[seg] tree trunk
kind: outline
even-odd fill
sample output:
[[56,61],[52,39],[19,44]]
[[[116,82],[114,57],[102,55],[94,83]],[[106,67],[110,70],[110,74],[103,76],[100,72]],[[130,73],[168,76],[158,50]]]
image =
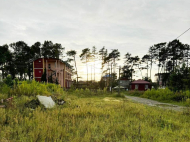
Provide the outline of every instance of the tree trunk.
[[111,64],[111,94],[112,92],[112,62]]
[[138,64],[138,68],[141,73],[141,78],[143,78],[142,72],[139,67],[139,66]]
[[87,60],[86,60],[87,72],[87,85],[88,83],[88,67]]
[[150,78],[151,80],[151,76],[152,64],[152,60],[151,58],[151,62],[150,71]]
[[147,60],[147,80],[148,78],[148,58]]
[[133,66],[132,64],[131,71],[131,81],[132,83],[133,73]]
[[76,63],[75,56],[74,57],[75,65],[77,77],[77,89],[78,87],[78,75]]
[[111,81],[110,72],[110,66],[108,61],[109,73],[109,87],[111,86],[110,83],[111,85]]
[[92,82],[92,64],[91,66],[91,84]]
[[4,79],[4,65],[2,65],[2,79]]
[[94,83],[95,81],[95,57],[94,59]]

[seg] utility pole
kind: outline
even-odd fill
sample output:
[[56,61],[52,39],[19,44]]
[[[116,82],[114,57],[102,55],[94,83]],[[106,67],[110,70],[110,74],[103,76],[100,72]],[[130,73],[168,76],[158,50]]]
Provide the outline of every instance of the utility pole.
[[120,73],[121,67],[119,65],[119,80],[118,78],[119,82],[119,87],[118,94],[120,97]]

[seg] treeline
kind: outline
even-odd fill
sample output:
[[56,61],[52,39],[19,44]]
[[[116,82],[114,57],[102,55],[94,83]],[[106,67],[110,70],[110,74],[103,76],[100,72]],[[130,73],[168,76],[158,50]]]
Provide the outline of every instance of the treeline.
[[17,74],[20,80],[25,79],[26,79],[28,75],[29,80],[30,79],[32,79],[32,72],[33,64],[32,66],[33,60],[43,57],[46,58],[48,57],[51,58],[60,58],[63,52],[63,48],[64,49],[61,44],[57,43],[54,44],[52,41],[44,41],[43,45],[39,42],[34,43],[32,46],[28,46],[24,41],[18,41],[18,42],[7,45],[7,44],[0,46],[0,69],[2,72],[2,77],[4,78],[9,74],[11,75],[14,80]]
[[[182,90],[190,88],[190,71],[189,69],[190,45],[181,43],[180,41],[176,39],[171,42],[167,43],[166,42],[162,43],[155,44],[149,48],[147,54],[141,58],[138,56],[133,56],[129,53],[126,53],[124,59],[124,63],[122,67],[122,72],[120,78],[124,78],[132,81],[134,80],[134,76],[137,72],[140,73],[142,79],[147,81],[151,81],[152,76],[152,70],[153,66],[157,66],[157,81],[158,85],[163,86],[169,86],[173,90]],[[108,51],[104,46],[98,52],[94,46],[91,50],[88,48],[83,49],[80,56],[82,61],[86,64],[87,68],[87,81],[88,79],[88,62],[94,62],[94,64],[97,59],[102,61],[102,75],[107,74],[111,76],[111,81],[109,86],[117,85],[116,74],[116,67],[119,68],[117,65],[117,61],[120,60],[120,53],[117,49],[113,49],[109,54]],[[142,71],[146,72],[146,74],[144,77]]]
[[189,89],[190,87],[190,76],[189,63],[190,55],[189,50],[190,52],[190,47],[188,44],[184,44],[180,42],[180,41],[176,39],[171,42],[167,43],[166,42],[162,43],[156,44],[150,47],[147,54],[142,57],[141,60],[138,56],[132,57],[131,58],[131,54],[127,53],[125,56],[126,62],[126,66],[123,67],[123,71],[125,74],[127,78],[131,78],[132,81],[133,73],[139,70],[142,75],[142,70],[147,70],[147,76],[143,79],[151,81],[150,80],[152,76],[151,75],[153,65],[157,65],[157,78],[158,76],[157,82],[162,86],[168,86],[173,90],[180,90]]
[[[172,42],[166,43],[159,43],[154,45],[149,48],[146,55],[141,58],[138,56],[133,56],[127,52],[124,57],[124,63],[121,68],[122,72],[120,77],[133,81],[135,74],[139,72],[143,80],[151,81],[152,76],[151,75],[153,66],[157,66],[157,74],[159,85],[165,86],[169,86],[175,90],[179,90],[183,89],[190,88],[190,73],[189,69],[190,45],[181,43],[179,40],[173,40]],[[16,78],[15,77],[18,73],[21,80],[27,76],[32,79],[31,72],[32,64],[33,60],[43,57],[60,58],[63,53],[64,49],[61,44],[56,43],[54,44],[50,41],[44,41],[44,43],[37,42],[31,46],[28,46],[24,41],[18,41],[18,42],[7,45],[0,46],[0,64],[2,72],[3,77],[11,73],[12,78]],[[82,49],[82,52],[79,56],[75,50],[71,50],[66,53],[68,57],[67,62],[72,64],[73,62],[75,72],[73,72],[76,76],[76,82],[78,82],[78,78],[80,78],[80,74],[78,74],[76,56],[80,57],[82,62],[86,65],[87,75],[87,82],[90,80],[88,72],[89,67],[89,62],[91,62],[91,66],[93,66],[94,73],[92,76],[92,69],[91,72],[91,80],[95,80],[96,74],[95,70],[96,68],[97,61],[101,61],[101,76],[108,75],[112,78],[109,86],[113,86],[117,84],[116,69],[119,69],[117,63],[120,59],[120,53],[118,49],[113,49],[109,54],[107,48],[103,47],[99,50],[94,46],[91,48],[93,49],[87,48]],[[146,76],[143,76],[142,71],[145,70],[146,72]]]

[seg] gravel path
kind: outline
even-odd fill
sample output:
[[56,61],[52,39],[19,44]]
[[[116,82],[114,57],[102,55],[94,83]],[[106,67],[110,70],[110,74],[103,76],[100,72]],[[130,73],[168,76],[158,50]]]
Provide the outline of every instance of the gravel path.
[[180,106],[167,103],[163,103],[156,101],[144,98],[137,97],[131,96],[129,96],[125,95],[125,97],[135,102],[141,103],[146,105],[153,106],[157,106],[161,108],[172,110],[178,111],[182,111],[185,107]]

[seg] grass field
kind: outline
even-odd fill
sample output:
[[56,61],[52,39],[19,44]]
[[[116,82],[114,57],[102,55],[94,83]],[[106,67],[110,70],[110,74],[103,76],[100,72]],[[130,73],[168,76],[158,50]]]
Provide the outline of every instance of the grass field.
[[139,91],[135,90],[129,91],[124,91],[123,93],[126,95],[132,96],[136,96],[144,98],[146,98],[154,100],[165,103],[170,103],[175,105],[186,106],[190,107],[190,91],[188,90],[181,91],[175,92],[172,91],[167,88],[165,89],[153,89],[145,91]]
[[[75,95],[70,95],[65,98],[67,102],[65,105],[56,107],[52,109],[48,109],[38,108],[33,110],[16,105],[10,108],[4,109],[0,109],[0,141],[29,141],[33,142],[38,141],[70,141],[74,142],[85,141],[145,141],[181,141],[190,141],[190,120],[189,111],[179,112],[175,112],[164,110],[154,107],[150,107],[139,104],[133,103],[124,98],[122,98],[111,96],[85,97],[78,97]],[[19,99],[29,99],[27,96],[23,96]]]
[[[60,142],[65,141],[78,142],[82,141],[87,142],[100,142],[98,141],[107,142],[150,142],[171,142],[176,141],[185,142],[190,141],[190,111],[188,108],[180,112],[170,111],[172,110],[166,110],[156,107],[151,107],[129,101],[123,95],[119,96],[115,94],[111,94],[107,93],[106,89],[93,92],[88,89],[84,90],[70,90],[67,92],[63,91],[60,87],[53,84],[43,84],[34,81],[30,82],[23,82],[18,85],[11,88],[5,85],[0,90],[0,99],[5,99],[12,96],[14,97],[12,102],[7,103],[7,108],[0,108],[0,142],[18,141],[25,142],[41,142],[48,141],[46,142],[55,141]],[[58,105],[51,109],[45,109],[42,105],[35,109],[25,107],[25,103],[29,102],[30,100],[35,99],[37,94],[55,96],[66,101],[64,105]]]

